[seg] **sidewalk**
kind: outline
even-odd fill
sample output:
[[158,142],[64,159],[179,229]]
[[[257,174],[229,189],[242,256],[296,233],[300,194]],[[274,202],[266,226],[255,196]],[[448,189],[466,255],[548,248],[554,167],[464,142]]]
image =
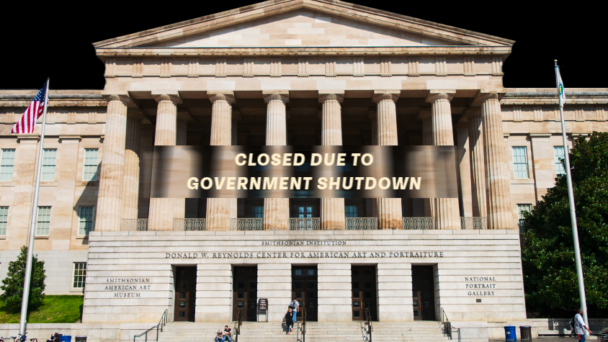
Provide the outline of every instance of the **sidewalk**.
[[[536,338],[532,339],[532,341],[541,342],[575,342],[579,340],[575,337],[561,336],[543,336]],[[597,341],[599,342],[598,336],[589,336],[585,339],[588,341]],[[504,339],[490,339],[489,342],[503,342],[506,340]],[[518,342],[521,341],[518,338]]]

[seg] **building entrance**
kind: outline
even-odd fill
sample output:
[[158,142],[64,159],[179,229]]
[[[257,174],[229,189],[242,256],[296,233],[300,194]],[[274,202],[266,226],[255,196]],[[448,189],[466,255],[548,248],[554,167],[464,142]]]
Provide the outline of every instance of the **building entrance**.
[[434,287],[434,277],[433,266],[412,266],[413,296],[413,300],[414,320],[435,320]]
[[362,320],[366,320],[365,309],[369,309],[372,321],[377,321],[377,305],[376,266],[352,266],[352,319],[355,321]]
[[292,268],[292,300],[297,298],[301,305],[300,309],[301,309],[297,316],[297,321],[302,321],[302,308],[306,308],[307,321],[317,321],[318,313],[317,309],[318,301],[317,294],[318,286],[318,281],[317,266],[294,266]]
[[197,270],[195,266],[190,266],[186,267],[176,267],[175,272],[175,288],[174,321],[190,321],[194,322],[195,318],[196,283]]
[[241,267],[233,267],[233,320],[237,321],[237,315],[240,310],[242,310],[242,321],[257,321],[257,266],[246,266]]

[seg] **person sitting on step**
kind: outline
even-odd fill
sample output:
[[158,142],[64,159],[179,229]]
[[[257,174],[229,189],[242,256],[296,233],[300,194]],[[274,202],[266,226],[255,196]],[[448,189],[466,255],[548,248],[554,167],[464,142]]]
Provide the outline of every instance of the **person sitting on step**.
[[222,341],[223,333],[222,335],[222,330],[220,329],[219,331],[218,329],[214,342],[220,342]]
[[225,341],[231,342],[231,330],[228,325],[225,325],[224,331],[223,332],[223,336],[221,342],[227,342]]

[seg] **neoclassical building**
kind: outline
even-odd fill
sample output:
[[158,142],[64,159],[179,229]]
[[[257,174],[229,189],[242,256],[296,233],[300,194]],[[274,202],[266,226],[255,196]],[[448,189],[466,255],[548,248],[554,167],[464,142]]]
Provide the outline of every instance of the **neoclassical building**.
[[[322,322],[362,320],[368,308],[373,319],[384,323],[439,319],[443,311],[454,321],[497,322],[526,319],[518,224],[521,212],[531,210],[564,171],[559,160],[565,155],[555,88],[503,88],[502,65],[511,52],[514,41],[339,1],[319,0],[282,0],[265,2],[95,43],[96,55],[106,64],[104,90],[51,90],[34,252],[47,264],[47,294],[85,293],[83,322],[157,322],[165,309],[174,321],[229,322],[241,311],[247,320],[280,321],[291,299],[300,298],[309,320]],[[292,146],[306,150],[318,145],[416,145],[457,146],[458,199],[217,199],[150,198],[153,147],[176,145],[221,146]],[[37,91],[0,90],[0,277],[28,238],[39,128],[31,136],[8,133]],[[605,110],[608,99],[608,88],[596,89],[566,89],[565,121],[569,139],[608,129]],[[256,310],[260,297],[269,300],[266,319]]]

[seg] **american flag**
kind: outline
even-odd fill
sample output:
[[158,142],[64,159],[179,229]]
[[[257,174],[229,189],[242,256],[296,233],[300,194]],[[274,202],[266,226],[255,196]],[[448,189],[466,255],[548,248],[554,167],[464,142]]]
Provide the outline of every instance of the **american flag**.
[[43,114],[47,101],[46,90],[47,92],[47,83],[43,87],[37,94],[32,101],[18,122],[12,127],[11,133],[19,133],[23,134],[28,133],[33,133],[37,119]]

